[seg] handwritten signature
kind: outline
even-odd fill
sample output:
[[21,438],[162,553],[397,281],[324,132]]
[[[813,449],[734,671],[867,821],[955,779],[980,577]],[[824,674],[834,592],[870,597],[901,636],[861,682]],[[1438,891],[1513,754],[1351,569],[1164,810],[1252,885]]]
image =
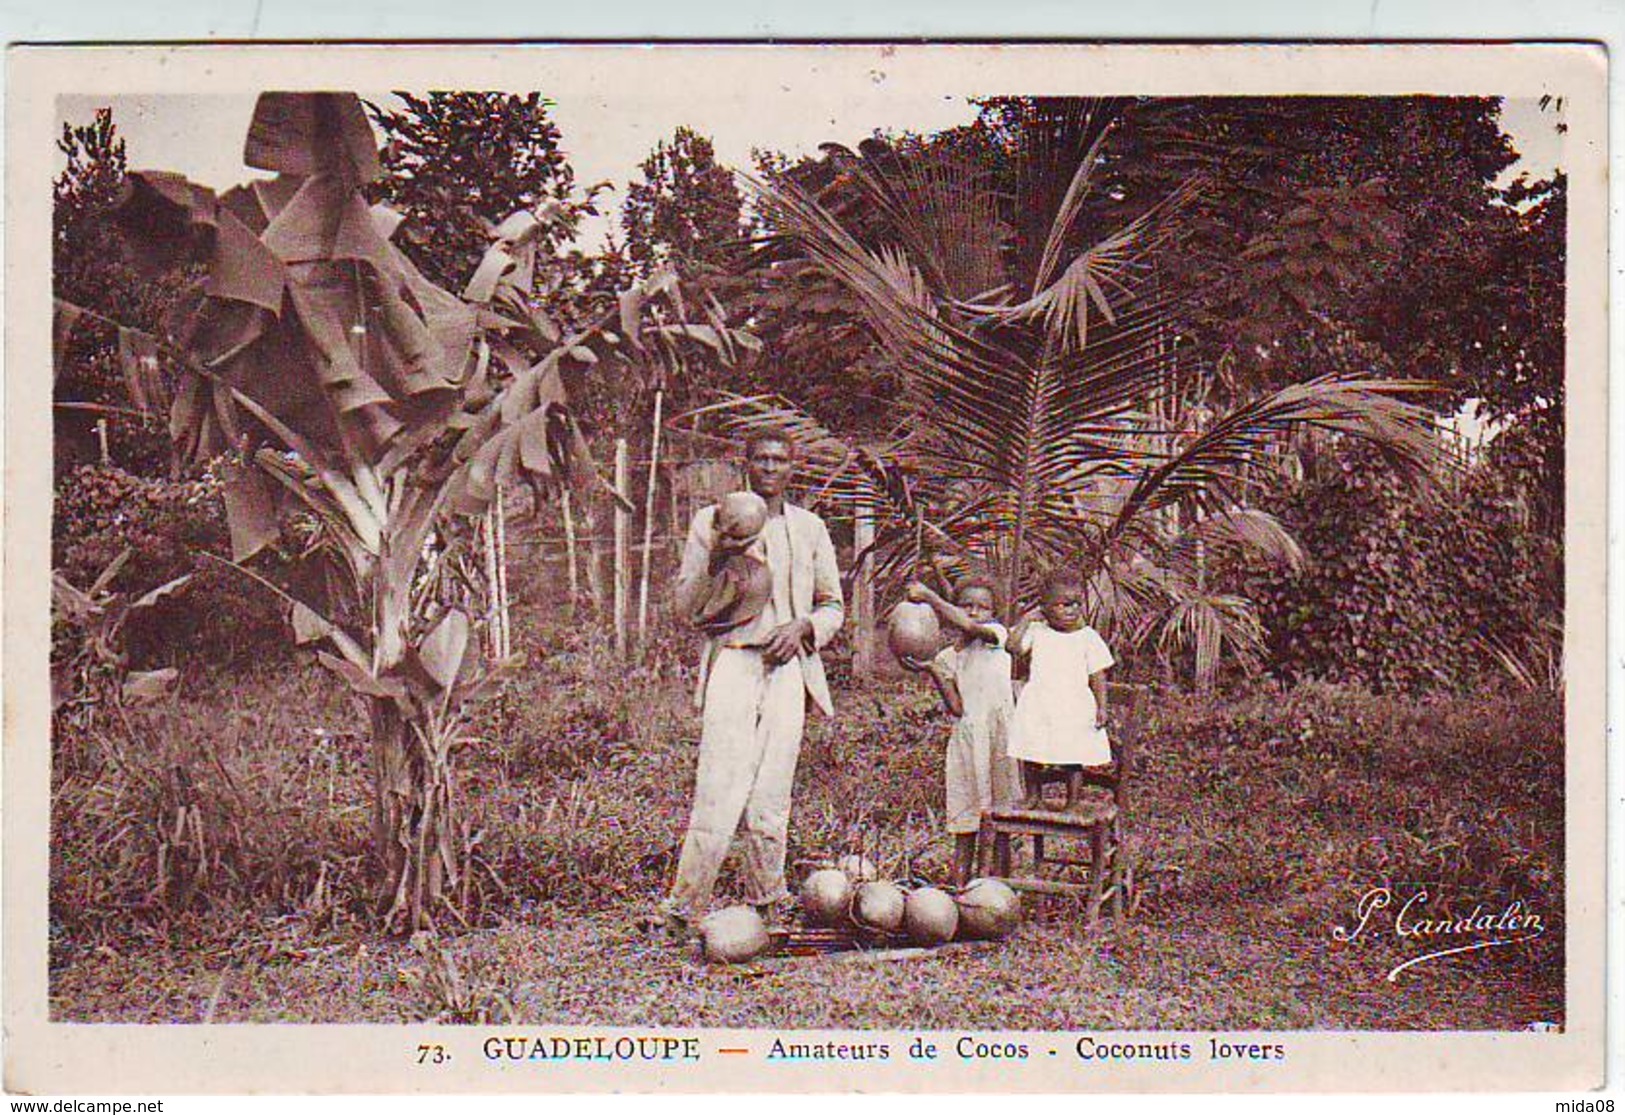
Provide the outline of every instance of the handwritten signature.
[[[1452,955],[1520,943],[1541,936],[1546,928],[1540,914],[1516,899],[1497,911],[1476,903],[1468,915],[1429,917],[1429,893],[1424,887],[1406,896],[1392,916],[1390,929],[1397,937],[1425,946],[1443,946],[1405,961],[1386,973],[1387,982],[1397,982],[1399,974],[1424,962]],[[1390,887],[1380,886],[1367,890],[1358,900],[1355,911],[1358,920],[1353,929],[1338,924],[1330,932],[1335,941],[1352,944],[1371,928],[1390,925],[1388,917],[1378,915],[1395,905],[1397,896]]]

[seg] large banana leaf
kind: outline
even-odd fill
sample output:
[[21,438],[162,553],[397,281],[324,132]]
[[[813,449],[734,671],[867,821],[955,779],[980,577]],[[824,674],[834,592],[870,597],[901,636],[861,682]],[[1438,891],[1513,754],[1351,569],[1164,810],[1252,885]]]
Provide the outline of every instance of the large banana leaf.
[[[491,349],[480,329],[488,310],[434,286],[388,239],[398,221],[364,201],[358,189],[379,172],[370,130],[353,95],[267,93],[258,102],[248,142],[248,162],[281,174],[219,195],[173,174],[132,173],[116,218],[137,260],[157,269],[187,257],[203,262],[205,275],[170,326],[172,345],[189,359],[171,409],[171,432],[189,460],[209,459],[228,449],[268,449],[257,459],[280,488],[332,526],[355,572],[377,556],[389,516],[415,510],[412,533],[438,513],[443,500],[403,491],[402,469],[422,473],[448,429],[460,427],[455,456],[426,472],[449,484],[457,512],[480,511],[500,480],[521,470],[555,480],[587,457],[557,378],[558,360],[596,358],[578,335],[534,368],[522,369],[498,398],[485,380]],[[264,487],[238,476],[227,493],[236,557],[242,561],[276,535]],[[507,261],[486,299],[522,281],[532,265],[535,215],[495,229],[493,250]]]
[[231,191],[224,197],[171,176],[133,173],[118,217],[127,241],[157,264],[180,242],[206,263],[207,276],[170,327],[177,344],[193,355],[193,374],[181,390],[174,424],[193,459],[209,457],[238,442],[244,427],[256,425],[245,412],[244,397],[296,433],[322,464],[343,468],[376,459],[403,428],[448,415],[474,338],[474,313],[429,293],[427,284],[383,236],[355,187],[332,175],[281,179]]

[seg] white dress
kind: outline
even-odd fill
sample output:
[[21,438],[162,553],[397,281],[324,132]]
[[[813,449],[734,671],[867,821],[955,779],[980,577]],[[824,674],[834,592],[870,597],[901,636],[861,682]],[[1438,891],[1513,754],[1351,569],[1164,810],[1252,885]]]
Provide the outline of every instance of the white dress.
[[1105,728],[1096,728],[1097,704],[1087,682],[1092,675],[1113,665],[1115,660],[1099,633],[1086,625],[1073,632],[1060,632],[1037,620],[1027,627],[1018,651],[1031,655],[1030,679],[1017,700],[1011,755],[1017,759],[1046,764],[1102,765],[1111,762],[1111,750]]
[[997,645],[973,638],[964,648],[947,647],[937,655],[955,679],[963,710],[951,733],[945,753],[945,828],[952,833],[973,833],[979,830],[982,811],[1009,805],[1020,796],[1019,771],[1008,753],[1014,707],[1011,656],[1005,647],[1007,632],[1001,625],[989,624],[1001,635]]

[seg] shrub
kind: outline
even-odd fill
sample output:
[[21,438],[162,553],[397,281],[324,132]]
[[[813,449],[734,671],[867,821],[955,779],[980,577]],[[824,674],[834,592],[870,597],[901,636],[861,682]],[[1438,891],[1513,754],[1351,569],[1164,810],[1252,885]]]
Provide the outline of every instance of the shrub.
[[169,471],[172,455],[167,429],[167,417],[161,406],[144,415],[136,413],[120,362],[116,339],[108,330],[80,325],[65,348],[62,371],[53,386],[54,399],[61,404],[53,410],[53,462],[58,475],[65,475],[81,465],[92,465],[102,459],[102,442],[97,430],[99,420],[105,420],[107,458],[133,474],[162,478]]
[[200,555],[230,551],[219,482],[210,474],[179,482],[135,475],[117,468],[86,465],[58,479],[53,521],[53,567],[77,585],[86,585],[125,549],[133,551],[111,588],[139,592],[189,572],[195,576],[184,592],[133,619],[124,635],[132,667],[192,662],[219,665],[285,654],[288,642],[282,604],[276,597],[241,574]]

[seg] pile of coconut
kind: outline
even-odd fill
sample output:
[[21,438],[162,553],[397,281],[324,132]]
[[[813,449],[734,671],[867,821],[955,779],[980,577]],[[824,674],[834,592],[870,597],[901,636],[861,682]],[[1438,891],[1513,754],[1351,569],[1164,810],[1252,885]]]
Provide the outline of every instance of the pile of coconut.
[[[928,885],[909,888],[878,878],[878,871],[867,858],[849,854],[835,866],[812,870],[799,890],[803,922],[811,929],[850,933],[852,945],[906,944],[930,949],[957,940],[998,940],[1010,934],[1020,922],[1020,896],[1002,880],[979,878],[955,892]],[[769,950],[775,943],[760,915],[751,906],[734,906],[709,915],[700,925],[705,958],[724,963],[744,963]]]

